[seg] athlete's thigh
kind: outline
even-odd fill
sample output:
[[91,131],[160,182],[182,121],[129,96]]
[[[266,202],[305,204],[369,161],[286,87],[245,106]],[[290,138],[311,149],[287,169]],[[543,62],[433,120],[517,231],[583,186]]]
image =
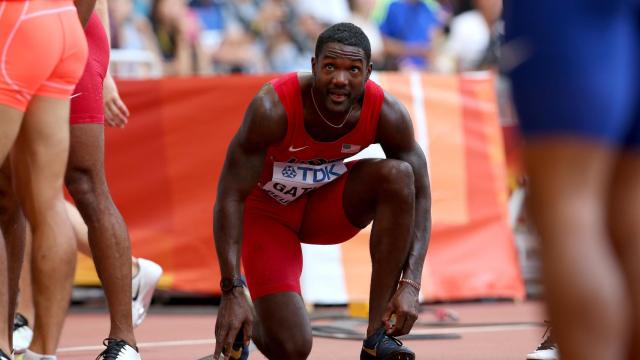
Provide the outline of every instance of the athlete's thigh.
[[510,73],[513,84],[513,96],[524,135],[528,138],[569,137],[585,138],[613,145],[623,144],[635,105],[635,91],[638,68],[636,8],[629,0],[600,1],[596,0],[519,0],[506,2],[507,45],[503,57],[506,66],[511,67]]
[[[253,299],[257,299],[274,293],[289,292],[300,294],[300,277],[302,269],[302,255],[300,241],[295,228],[287,224],[285,220],[277,218],[280,214],[276,211],[270,211],[250,205],[245,205],[243,230],[242,261],[249,289]],[[274,202],[273,206],[278,207],[283,206]]]
[[41,96],[35,96],[30,103],[25,115],[22,128],[12,152],[12,164],[14,171],[16,189],[27,214],[33,214],[36,205],[50,204],[53,200],[61,199],[63,179],[67,161],[69,145],[69,125],[68,121],[69,107],[69,101]]
[[[316,244],[336,244],[344,242],[350,239],[360,231],[361,227],[355,226],[345,212],[345,198],[350,197],[345,194],[347,183],[353,181],[351,166],[348,166],[349,170],[339,178],[315,191],[308,194],[308,200],[305,208],[300,231],[300,238],[303,243]],[[367,224],[362,224],[363,228]]]
[[23,116],[23,112],[13,107],[7,106],[0,104],[0,122],[0,165],[4,162],[18,135]]

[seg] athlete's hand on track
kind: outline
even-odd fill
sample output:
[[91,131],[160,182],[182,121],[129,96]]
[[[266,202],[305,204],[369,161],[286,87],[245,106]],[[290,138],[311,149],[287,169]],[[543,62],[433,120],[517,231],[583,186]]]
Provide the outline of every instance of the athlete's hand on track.
[[[393,336],[399,336],[408,334],[413,326],[418,317],[419,307],[419,291],[413,287],[406,284],[401,284],[396,291],[389,303],[382,319],[387,329],[387,334]],[[391,320],[393,315],[395,315],[395,323]]]
[[103,83],[103,95],[105,119],[106,122],[109,126],[122,128],[128,123],[129,111],[127,107],[121,99],[115,82],[110,74],[107,74]]
[[229,294],[223,294],[217,317],[215,328],[215,334],[216,344],[213,359],[219,359],[224,348],[226,354],[224,359],[229,359],[231,347],[238,332],[242,327],[244,334],[243,342],[248,345],[251,335],[253,320],[253,316],[252,311],[243,293],[243,288],[234,288]]

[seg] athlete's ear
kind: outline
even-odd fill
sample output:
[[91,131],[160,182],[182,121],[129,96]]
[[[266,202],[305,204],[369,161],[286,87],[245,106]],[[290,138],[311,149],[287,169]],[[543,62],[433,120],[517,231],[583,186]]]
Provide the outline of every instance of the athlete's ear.
[[373,68],[373,63],[371,62],[370,61],[367,67],[367,72],[366,79],[368,80],[371,74],[372,74]]
[[315,79],[316,76],[316,64],[317,62],[315,57],[312,57],[311,60],[311,64],[312,74]]

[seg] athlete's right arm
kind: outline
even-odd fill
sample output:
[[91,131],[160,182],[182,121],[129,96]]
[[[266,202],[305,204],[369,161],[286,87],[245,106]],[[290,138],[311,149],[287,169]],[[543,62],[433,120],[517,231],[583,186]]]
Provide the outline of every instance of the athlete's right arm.
[[[214,238],[222,278],[235,278],[240,276],[240,260],[244,207],[245,199],[255,187],[262,171],[266,153],[270,145],[278,143],[285,137],[287,129],[287,120],[285,111],[271,85],[265,85],[248,107],[242,125],[230,143],[218,185],[217,197],[214,212]],[[244,328],[245,343],[251,335],[252,315],[239,289],[235,289],[223,295],[216,323],[216,348],[213,358],[217,359],[223,348],[230,347],[239,329]]]
[[286,134],[287,123],[285,111],[274,89],[269,84],[264,86],[254,98],[246,111],[242,125],[229,145],[218,185],[217,198],[214,211],[214,236],[220,265],[221,275],[225,277],[238,277],[240,269],[239,263],[244,200],[256,185],[263,168],[264,159],[269,146],[282,140]]

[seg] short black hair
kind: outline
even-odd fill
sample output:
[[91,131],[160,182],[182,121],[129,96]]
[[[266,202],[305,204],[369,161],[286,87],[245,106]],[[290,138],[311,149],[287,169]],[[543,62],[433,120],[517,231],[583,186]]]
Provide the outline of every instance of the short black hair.
[[368,38],[361,28],[351,23],[338,23],[331,26],[324,30],[319,36],[316,43],[315,54],[316,59],[318,59],[325,45],[329,43],[338,43],[349,46],[357,47],[363,50],[365,54],[367,63],[369,63],[371,59],[371,46]]

